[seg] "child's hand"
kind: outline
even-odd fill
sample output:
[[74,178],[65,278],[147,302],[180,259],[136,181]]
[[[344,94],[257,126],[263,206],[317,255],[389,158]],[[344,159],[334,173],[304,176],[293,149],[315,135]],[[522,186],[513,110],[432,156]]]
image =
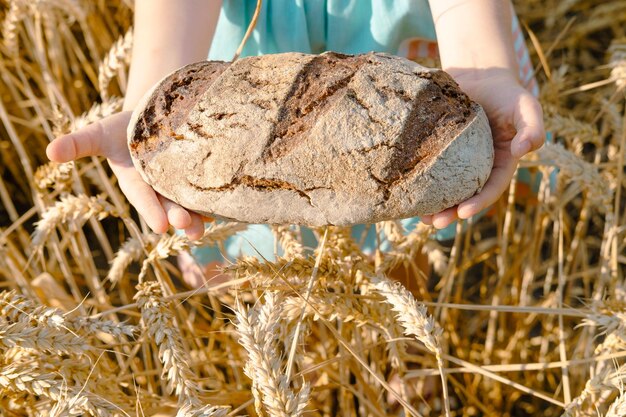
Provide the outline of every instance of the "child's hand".
[[131,111],[125,111],[108,117],[75,132],[58,138],[49,144],[47,148],[47,154],[51,161],[66,162],[88,156],[103,156],[107,158],[110,166],[118,179],[121,190],[154,232],[159,233],[166,232],[170,224],[178,229],[184,229],[189,238],[193,240],[198,239],[202,236],[204,229],[203,220],[200,215],[190,212],[173,202],[158,194],[145,182],[133,166],[126,139],[126,131],[131,115]]
[[422,222],[432,224],[437,228],[444,228],[458,218],[467,219],[494,203],[507,189],[516,169],[519,159],[526,154],[541,147],[545,136],[541,106],[533,96],[521,86],[511,71],[503,69],[486,69],[482,70],[472,69],[447,69],[468,95],[483,107],[490,121],[494,142],[494,164],[490,177],[481,192],[458,205],[431,216],[423,216]]

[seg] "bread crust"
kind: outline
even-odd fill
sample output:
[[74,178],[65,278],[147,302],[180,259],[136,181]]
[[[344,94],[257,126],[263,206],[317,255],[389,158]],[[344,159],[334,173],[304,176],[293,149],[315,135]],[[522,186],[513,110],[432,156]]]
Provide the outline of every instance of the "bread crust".
[[481,189],[490,174],[493,161],[493,146],[488,121],[479,105],[471,101],[444,71],[422,67],[406,59],[378,53],[352,56],[332,53],[317,55],[290,53],[244,58],[234,63],[206,62],[186,66],[164,78],[144,99],[135,112],[128,130],[129,146],[134,163],[145,180],[158,192],[187,208],[202,214],[252,223],[292,223],[316,226],[328,224],[347,225],[435,213],[464,201]]

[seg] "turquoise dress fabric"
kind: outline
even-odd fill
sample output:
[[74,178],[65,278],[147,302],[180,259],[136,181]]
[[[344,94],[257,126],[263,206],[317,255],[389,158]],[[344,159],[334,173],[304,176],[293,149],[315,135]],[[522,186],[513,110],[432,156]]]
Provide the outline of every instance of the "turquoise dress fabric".
[[[286,52],[319,53],[329,50],[343,53],[356,54],[374,51],[395,54],[401,42],[406,39],[416,37],[435,39],[435,29],[427,0],[264,0],[256,26],[240,56],[250,56]],[[280,256],[283,250],[276,242],[269,226],[257,224],[226,240],[222,247],[206,247],[193,249],[192,253],[200,264],[227,259],[232,260],[242,255],[246,255],[273,260],[276,254]],[[247,29],[256,7],[256,0],[224,0],[208,59],[230,61]],[[377,246],[383,251],[388,249],[388,242],[381,236],[377,236],[374,225],[357,225],[352,228],[352,235],[361,245],[365,253],[372,253]],[[311,230],[303,227],[302,232],[304,246],[312,248],[316,246],[316,240]],[[440,240],[453,238],[455,229],[455,224],[438,232],[437,236]],[[412,230],[418,222],[418,217],[401,220],[406,230]]]
[[[243,49],[242,56],[252,56],[285,52],[297,52],[318,54],[328,50],[350,54],[365,53],[371,51],[396,53],[399,45],[403,40],[414,37],[435,39],[435,30],[427,0],[264,0],[254,31]],[[256,5],[256,0],[224,0],[209,56],[211,60],[231,60],[251,21]]]

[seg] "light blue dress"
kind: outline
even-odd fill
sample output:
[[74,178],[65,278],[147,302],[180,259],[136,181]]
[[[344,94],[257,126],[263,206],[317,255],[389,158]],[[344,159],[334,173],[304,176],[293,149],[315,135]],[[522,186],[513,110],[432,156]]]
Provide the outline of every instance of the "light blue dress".
[[[264,0],[256,26],[245,46],[241,56],[250,56],[286,52],[297,52],[318,54],[327,50],[350,54],[356,54],[374,51],[402,55],[398,52],[402,41],[413,38],[435,39],[435,28],[427,0]],[[276,243],[269,225],[249,225],[248,230],[226,240],[223,246],[196,248],[191,252],[200,264],[206,264],[212,261],[232,260],[242,255],[248,255],[271,260],[282,253],[282,248]],[[209,55],[210,60],[230,61],[239,45],[253,16],[257,2],[253,0],[224,0]],[[384,237],[377,237],[374,225],[357,225],[352,228],[352,235],[361,245],[365,253],[372,253],[378,245],[382,251],[389,249]],[[304,246],[315,247],[316,241],[312,230],[302,227]],[[437,232],[436,237],[441,240],[453,238],[457,224]],[[419,218],[409,218],[401,221],[408,232],[419,222]]]
[[[255,29],[244,48],[241,56],[252,56],[285,52],[297,52],[318,54],[328,50],[342,53],[353,54],[365,53],[371,51],[396,53],[401,42],[406,39],[416,37],[435,39],[435,31],[429,6],[427,0],[264,0]],[[216,31],[209,55],[210,60],[231,60],[252,18],[256,5],[255,0],[224,0]]]

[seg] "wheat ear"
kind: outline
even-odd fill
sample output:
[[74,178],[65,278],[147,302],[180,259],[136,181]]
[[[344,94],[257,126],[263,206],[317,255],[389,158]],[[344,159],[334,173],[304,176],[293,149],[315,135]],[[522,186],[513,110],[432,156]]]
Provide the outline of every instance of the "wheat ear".
[[82,194],[78,196],[71,195],[66,196],[42,214],[41,220],[36,223],[36,228],[32,238],[32,244],[35,251],[41,248],[52,231],[60,224],[72,221],[81,224],[88,220],[90,217],[95,216],[100,220],[110,215],[119,217],[120,215],[115,207],[100,196],[92,197]]
[[153,338],[159,349],[158,354],[163,366],[163,375],[167,380],[167,386],[170,393],[174,391],[178,399],[180,410],[178,416],[183,417],[200,415],[207,416],[219,416],[226,415],[226,409],[206,405],[201,402],[198,395],[200,388],[196,382],[194,375],[186,359],[186,354],[183,348],[182,337],[179,327],[171,311],[169,303],[164,300],[159,283],[153,281],[137,284],[137,292],[134,297],[141,311],[142,319],[149,335]]
[[388,279],[379,275],[373,279],[376,290],[383,296],[391,307],[397,314],[398,321],[402,324],[406,335],[411,335],[424,344],[436,357],[442,381],[446,416],[450,417],[450,409],[447,391],[447,386],[445,374],[443,370],[442,353],[439,340],[442,330],[432,317],[428,313],[426,307],[422,304],[417,302],[411,293],[398,282],[392,282]]
[[276,292],[265,292],[265,303],[260,307],[247,311],[238,299],[236,304],[235,313],[237,319],[236,326],[239,336],[239,341],[248,353],[248,360],[245,369],[247,374],[253,382],[253,395],[262,397],[258,401],[263,404],[268,415],[280,417],[292,416],[296,417],[301,416],[307,404],[310,392],[309,386],[305,383],[296,395],[289,386],[289,380],[286,374],[282,372],[281,361],[281,356],[278,352],[276,340],[279,334],[282,309],[280,298]]
[[24,348],[30,348],[58,354],[83,354],[91,349],[90,345],[69,328],[64,316],[60,310],[43,306],[35,306],[34,302],[18,294],[13,290],[0,293],[0,349],[4,350],[18,346]]
[[75,119],[71,126],[71,130],[74,131],[78,130],[88,125],[96,122],[121,110],[123,105],[123,98],[117,97],[111,97],[101,103],[96,103],[86,112],[79,117]]
[[304,256],[304,248],[299,238],[300,234],[300,230],[297,225],[295,230],[290,225],[280,225],[278,226],[273,226],[272,231],[283,250],[285,258],[295,258]]
[[99,67],[98,77],[99,91],[103,101],[107,101],[109,98],[107,90],[110,82],[116,74],[116,72],[129,63],[131,54],[133,39],[133,30],[131,26],[127,32],[116,41],[102,61]]
[[35,188],[41,193],[43,193],[48,189],[57,188],[61,190],[68,190],[72,180],[72,173],[75,167],[75,164],[72,160],[71,162],[63,163],[50,162],[46,164],[39,166],[35,172],[34,177]]
[[12,56],[16,56],[18,51],[18,26],[26,14],[26,6],[22,0],[11,0],[8,10],[2,23],[2,36],[4,45],[8,52]]
[[138,238],[129,238],[119,249],[111,263],[111,266],[107,275],[106,280],[110,281],[114,285],[121,281],[127,268],[134,262],[138,261],[144,253],[144,249],[149,249],[159,241],[160,236],[155,234],[150,233],[142,236],[142,240],[151,246],[149,248],[145,248],[143,243]]

